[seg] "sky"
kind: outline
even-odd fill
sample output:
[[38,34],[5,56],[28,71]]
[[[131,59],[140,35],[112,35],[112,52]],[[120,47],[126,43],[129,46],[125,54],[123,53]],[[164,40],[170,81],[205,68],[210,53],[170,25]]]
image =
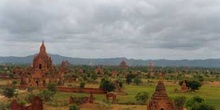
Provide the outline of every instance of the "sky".
[[0,0],[0,56],[23,56],[32,55],[38,53],[42,40],[44,40],[48,53],[57,54],[64,56],[82,58],[106,58],[123,57],[137,59],[169,59],[173,60],[180,59],[197,59],[220,58],[220,0]]

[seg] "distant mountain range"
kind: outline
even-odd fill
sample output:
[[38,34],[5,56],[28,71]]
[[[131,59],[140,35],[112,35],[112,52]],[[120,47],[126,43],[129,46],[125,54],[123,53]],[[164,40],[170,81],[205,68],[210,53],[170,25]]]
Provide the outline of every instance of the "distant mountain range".
[[[163,59],[155,60],[148,60],[134,59],[130,59],[124,58],[125,61],[128,65],[133,66],[141,66],[139,65],[145,66],[149,64],[151,62],[156,66],[178,66],[195,67],[220,67],[220,59],[216,59],[194,60],[167,60]],[[76,58],[67,57],[59,55],[52,54],[48,54],[50,55],[52,59],[54,64],[59,64],[64,60],[68,60],[69,63],[76,65],[119,65],[122,60],[122,58],[106,58],[98,59],[100,58],[94,59]],[[13,56],[5,57],[0,57],[0,64],[12,63],[15,64],[31,64],[33,59],[34,55],[29,55],[31,56],[21,57],[11,57]]]

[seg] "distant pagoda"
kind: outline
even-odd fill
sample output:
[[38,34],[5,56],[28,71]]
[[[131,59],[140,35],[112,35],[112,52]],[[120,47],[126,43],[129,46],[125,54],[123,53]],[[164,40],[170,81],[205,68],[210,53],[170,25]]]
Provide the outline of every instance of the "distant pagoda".
[[174,110],[173,102],[170,100],[168,96],[163,82],[162,75],[161,73],[160,79],[161,80],[159,80],[154,93],[152,97],[150,102],[149,102],[147,106],[147,110]]
[[181,87],[181,92],[187,92],[188,91],[188,87],[186,85],[186,81],[184,79]]
[[125,61],[123,58],[119,66],[119,67],[124,68],[128,68],[129,67]]

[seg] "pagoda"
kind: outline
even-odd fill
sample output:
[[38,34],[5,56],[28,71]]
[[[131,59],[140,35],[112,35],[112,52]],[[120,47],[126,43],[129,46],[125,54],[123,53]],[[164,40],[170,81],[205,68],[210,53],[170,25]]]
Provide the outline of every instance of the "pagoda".
[[124,59],[123,59],[120,64],[119,67],[124,68],[128,68],[129,67],[125,61]]
[[188,91],[188,87],[186,85],[186,81],[184,79],[181,87],[181,92],[187,92]]
[[163,82],[162,75],[161,73],[160,79],[161,80],[159,80],[154,93],[152,97],[150,102],[149,102],[147,106],[147,110],[174,110],[173,102],[170,100],[168,96]]
[[40,50],[38,54],[34,56],[32,65],[28,68],[27,67],[27,72],[21,76],[21,85],[24,86],[35,86],[33,87],[45,86],[49,83],[52,82],[61,84],[62,77],[59,73],[54,65],[53,65],[51,57],[47,54],[45,45],[43,40],[42,43],[40,47]]

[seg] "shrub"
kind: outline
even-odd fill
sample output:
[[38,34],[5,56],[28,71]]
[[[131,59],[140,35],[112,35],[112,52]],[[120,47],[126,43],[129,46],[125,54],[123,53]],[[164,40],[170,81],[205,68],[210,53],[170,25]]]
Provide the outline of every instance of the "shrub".
[[54,83],[49,83],[47,87],[48,90],[54,93],[56,93],[57,89],[56,87],[58,86]]
[[79,86],[80,88],[84,88],[85,84],[85,82],[81,82]]
[[80,110],[80,109],[75,103],[73,106],[72,104],[69,108],[69,110]]
[[140,104],[146,104],[146,103],[149,98],[149,93],[145,92],[142,92],[138,93],[135,97],[136,101]]
[[13,88],[8,87],[3,90],[3,95],[7,97],[8,98],[12,98],[13,97],[15,93],[15,89]]
[[178,96],[174,98],[174,108],[178,109],[179,108],[183,108],[186,100],[186,97],[184,96]]
[[24,105],[28,103],[24,100],[19,100],[19,102],[18,103],[22,105]]
[[106,92],[110,92],[115,90],[116,89],[115,84],[109,81],[109,80],[105,80],[100,83],[100,88],[104,89]]
[[195,96],[193,97],[186,102],[186,106],[188,110],[215,110],[215,108],[213,106],[209,105],[208,105],[204,102],[204,98],[203,100],[202,98],[198,96]]

